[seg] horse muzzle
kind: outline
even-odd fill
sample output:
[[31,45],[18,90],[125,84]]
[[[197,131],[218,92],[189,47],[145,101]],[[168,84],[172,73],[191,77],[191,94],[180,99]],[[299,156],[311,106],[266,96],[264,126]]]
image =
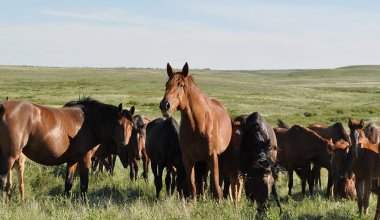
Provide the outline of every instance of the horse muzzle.
[[166,100],[162,100],[160,103],[160,109],[162,113],[162,114],[165,118],[170,117],[170,103]]

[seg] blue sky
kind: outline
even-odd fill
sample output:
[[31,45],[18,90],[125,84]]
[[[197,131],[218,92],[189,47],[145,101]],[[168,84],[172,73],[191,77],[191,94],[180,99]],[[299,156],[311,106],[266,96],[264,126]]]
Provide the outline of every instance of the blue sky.
[[111,67],[155,67],[164,68],[167,62],[179,68],[187,61],[192,68],[232,69],[277,69],[310,68],[332,68],[349,65],[368,64],[380,64],[380,1],[305,1],[289,0],[275,1],[271,0],[263,1],[238,0],[234,1],[171,1],[167,0],[155,1],[109,1],[89,0],[47,1],[16,1],[0,1],[0,65],[78,66]]

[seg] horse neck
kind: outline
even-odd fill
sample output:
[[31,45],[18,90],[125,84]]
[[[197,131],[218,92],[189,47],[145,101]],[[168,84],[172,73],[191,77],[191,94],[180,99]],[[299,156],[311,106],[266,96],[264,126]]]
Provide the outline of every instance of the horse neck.
[[112,132],[113,130],[109,128],[109,123],[105,119],[101,117],[91,110],[91,112],[88,112],[87,117],[86,115],[87,122],[89,125],[91,129],[94,134],[95,138],[98,142],[104,142],[108,140],[110,138],[108,138]]
[[193,130],[197,127],[202,127],[204,122],[204,116],[206,112],[210,110],[210,107],[211,101],[197,86],[193,84],[190,88],[190,90],[186,96],[186,101],[184,106],[180,109],[181,115],[181,124],[189,124]]
[[304,131],[306,135],[304,136],[308,137],[309,141],[309,143],[314,143],[318,144],[316,146],[322,145],[325,147],[323,148],[324,150],[327,145],[327,141],[320,136],[315,132],[311,131],[312,132]]

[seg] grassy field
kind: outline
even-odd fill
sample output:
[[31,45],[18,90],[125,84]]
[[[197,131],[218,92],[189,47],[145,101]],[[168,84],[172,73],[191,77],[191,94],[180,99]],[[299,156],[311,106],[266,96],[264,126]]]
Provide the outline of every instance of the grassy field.
[[[207,95],[221,100],[227,108],[231,116],[258,111],[274,126],[277,119],[282,118],[289,124],[309,124],[317,121],[327,124],[340,121],[346,126],[349,118],[380,121],[380,66],[351,66],[337,69],[303,70],[247,71],[190,70],[195,76],[196,82]],[[162,192],[163,198],[157,202],[155,198],[153,179],[151,171],[148,184],[141,179],[133,183],[129,179],[129,170],[123,169],[118,161],[114,176],[96,173],[90,176],[88,197],[90,201],[84,205],[79,198],[79,177],[74,183],[72,199],[63,197],[64,177],[64,166],[46,167],[27,160],[25,175],[26,201],[20,204],[16,185],[13,190],[14,196],[10,202],[0,204],[0,219],[135,219],[191,218],[204,219],[245,219],[254,217],[257,209],[244,198],[237,209],[228,201],[224,201],[220,204],[210,200],[189,204],[174,197],[166,197]],[[116,105],[122,102],[125,107],[136,106],[137,113],[147,115],[152,118],[161,117],[158,105],[164,94],[164,85],[167,79],[166,70],[162,69],[110,68],[95,69],[91,68],[62,68],[16,67],[0,66],[0,98],[21,99],[56,107],[61,106],[70,100],[76,100],[79,96],[88,95],[103,102]],[[283,210],[282,216],[273,202],[266,218],[271,219],[358,219],[356,202],[342,200],[324,199],[322,191],[314,197],[302,197],[298,178],[295,178],[294,195],[291,199],[287,196],[286,175],[281,174],[279,188]],[[372,196],[369,214],[363,219],[372,219],[375,211],[376,199]],[[179,120],[179,113],[174,115]],[[326,187],[326,177],[323,184]]]

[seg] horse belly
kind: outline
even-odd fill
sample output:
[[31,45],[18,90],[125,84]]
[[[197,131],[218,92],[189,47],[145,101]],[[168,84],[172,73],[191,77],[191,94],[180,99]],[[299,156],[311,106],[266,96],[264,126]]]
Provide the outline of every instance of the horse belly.
[[62,136],[52,135],[50,137],[46,138],[41,142],[32,142],[23,149],[24,154],[30,159],[38,163],[45,165],[56,165],[64,163],[67,161],[66,155],[68,155],[69,143],[69,138],[63,138]]

